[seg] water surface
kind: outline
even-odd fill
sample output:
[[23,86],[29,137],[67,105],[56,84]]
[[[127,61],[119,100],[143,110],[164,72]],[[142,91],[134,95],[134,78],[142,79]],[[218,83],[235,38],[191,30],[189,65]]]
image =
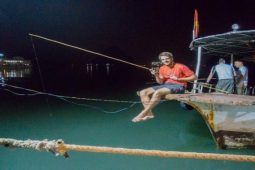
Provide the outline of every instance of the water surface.
[[[0,92],[1,99],[0,108],[0,138],[12,138],[22,140],[31,139],[38,140],[49,139],[47,140],[63,139],[65,143],[72,144],[115,147],[172,151],[230,154],[255,155],[253,150],[244,149],[242,150],[221,150],[217,148],[207,127],[199,113],[195,111],[187,111],[182,109],[177,101],[169,101],[160,103],[158,107],[154,109],[156,115],[155,119],[139,123],[132,123],[131,119],[142,110],[142,106],[137,104],[126,110],[120,112],[120,110],[130,106],[130,104],[123,103],[86,101],[80,100],[72,100],[75,104],[67,102],[55,97],[45,97],[44,95],[32,96],[18,96],[2,89]],[[70,158],[66,159],[61,156],[57,157],[50,153],[24,149],[12,149],[0,147],[0,169],[7,170],[54,170],[58,169],[65,170],[73,169],[78,170],[144,170],[167,170],[171,169],[184,170],[208,169],[209,170],[225,170],[229,169],[234,170],[247,170],[255,169],[255,163],[224,161],[202,160],[135,156],[106,154],[104,153],[69,152]],[[48,92],[65,95],[103,99],[136,101],[140,100],[136,95],[136,91],[148,85],[144,83],[134,83],[135,81],[128,83],[113,83],[109,79],[104,79],[105,83],[91,81],[74,77],[71,82],[69,76],[59,77],[54,80],[50,76],[44,80],[46,85],[45,87]],[[23,80],[10,80],[9,83],[28,88],[35,88],[40,90],[40,83],[37,84],[33,82],[41,82],[31,79]],[[119,111],[119,113],[107,113],[103,111]],[[84,104],[85,106],[80,106],[76,104]]]

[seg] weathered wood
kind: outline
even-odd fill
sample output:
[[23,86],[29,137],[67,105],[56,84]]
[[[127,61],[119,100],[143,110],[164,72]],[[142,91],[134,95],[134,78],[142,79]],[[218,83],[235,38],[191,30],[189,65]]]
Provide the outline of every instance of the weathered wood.
[[232,94],[216,93],[186,93],[184,94],[170,94],[165,96],[165,99],[170,100],[176,100],[186,102],[197,102],[210,103],[226,105],[238,105],[242,106],[255,105],[255,96],[249,96]]

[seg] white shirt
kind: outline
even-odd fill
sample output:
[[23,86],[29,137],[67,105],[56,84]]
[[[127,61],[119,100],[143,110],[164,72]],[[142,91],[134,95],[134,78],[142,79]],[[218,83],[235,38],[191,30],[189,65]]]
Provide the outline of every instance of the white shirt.
[[239,68],[239,70],[241,73],[243,77],[243,79],[241,80],[244,84],[245,85],[247,86],[248,82],[248,71],[247,67],[243,66]]
[[235,72],[233,67],[232,66],[228,64],[221,63],[212,68],[212,70],[211,70],[213,74],[214,74],[216,70],[217,74],[219,80],[224,79],[233,79],[234,77]]

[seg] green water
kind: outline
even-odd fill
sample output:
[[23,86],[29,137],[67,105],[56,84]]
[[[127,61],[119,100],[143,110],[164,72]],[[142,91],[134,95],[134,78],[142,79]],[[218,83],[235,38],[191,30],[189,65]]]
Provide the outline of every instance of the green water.
[[[128,110],[115,114],[104,113],[94,109],[74,105],[55,98],[48,98],[48,105],[43,96],[29,97],[15,96],[1,92],[2,101],[0,105],[1,116],[0,119],[0,137],[5,138],[11,138],[23,140],[29,139],[40,140],[47,139],[51,140],[56,139],[62,139],[69,144],[116,147],[147,149],[152,149],[170,151],[179,151],[230,154],[255,155],[254,150],[221,150],[217,148],[206,125],[197,111],[186,111],[179,107],[179,103],[174,101],[169,101],[161,103],[154,111],[156,115],[155,119],[140,123],[132,123],[131,120],[142,108],[139,103]],[[137,156],[117,155],[102,153],[69,152],[70,158],[66,159],[61,156],[57,157],[48,152],[42,152],[25,149],[12,149],[0,147],[0,169],[5,170],[116,170],[167,170],[171,169],[178,170],[194,170],[198,169],[213,170],[248,170],[255,169],[255,163],[225,161],[201,160]],[[89,102],[83,101],[83,103],[89,104],[110,111],[116,110],[129,106],[126,104],[98,102]],[[124,98],[122,99],[138,100],[137,96],[130,92],[114,95],[112,99]]]

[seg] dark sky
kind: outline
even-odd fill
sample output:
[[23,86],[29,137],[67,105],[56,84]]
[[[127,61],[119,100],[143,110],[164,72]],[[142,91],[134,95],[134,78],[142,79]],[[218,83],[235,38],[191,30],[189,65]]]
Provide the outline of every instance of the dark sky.
[[[7,57],[18,56],[22,56],[26,58],[33,58],[34,56],[30,39],[28,33],[36,34],[77,46],[102,53],[107,53],[119,58],[123,58],[139,64],[144,64],[156,59],[156,56],[162,51],[169,51],[173,52],[177,61],[187,63],[194,59],[194,53],[190,51],[188,47],[192,37],[193,19],[194,9],[198,9],[200,26],[200,36],[204,36],[214,34],[230,31],[232,23],[238,23],[242,30],[255,29],[255,0],[202,0],[198,1],[186,0],[107,0],[33,0],[1,0],[0,9],[0,51],[4,53]],[[42,40],[34,39],[37,47],[44,51],[55,50],[56,56],[68,51],[75,51],[64,47],[59,48],[54,44],[47,42],[42,43]],[[80,55],[86,58],[86,54],[78,53]]]

